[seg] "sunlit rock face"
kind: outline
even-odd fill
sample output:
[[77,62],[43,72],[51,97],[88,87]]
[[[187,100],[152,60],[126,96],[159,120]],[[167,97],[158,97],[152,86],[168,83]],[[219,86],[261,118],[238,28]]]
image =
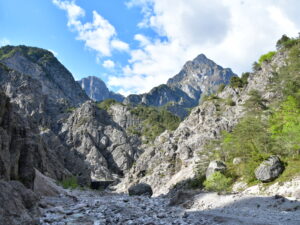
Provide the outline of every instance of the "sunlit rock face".
[[202,95],[210,94],[216,92],[220,84],[228,84],[232,76],[236,76],[230,69],[221,67],[211,60],[207,58],[204,54],[201,54],[193,60],[186,63],[178,74],[168,80],[167,84],[164,84],[154,88],[148,93],[137,95],[129,95],[124,101],[125,104],[143,104],[153,106],[166,106],[169,111],[183,118],[187,116],[188,112],[187,108],[197,106]]

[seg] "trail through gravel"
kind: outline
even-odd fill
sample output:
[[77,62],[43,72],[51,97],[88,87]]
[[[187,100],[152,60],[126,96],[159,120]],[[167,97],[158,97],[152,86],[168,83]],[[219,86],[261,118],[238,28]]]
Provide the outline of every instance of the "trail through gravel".
[[227,195],[221,196],[214,193],[203,193],[195,196],[185,208],[178,206],[168,206],[170,199],[160,197],[150,198],[142,196],[136,196],[132,197],[125,194],[118,194],[106,192],[73,190],[75,191],[68,191],[68,195],[62,195],[58,197],[45,197],[41,200],[40,204],[42,215],[40,220],[42,225],[120,225],[198,225],[216,225],[220,224],[237,225],[243,224],[260,225],[300,225],[300,203],[297,201],[293,201],[280,197],[270,197],[262,198],[239,195]]

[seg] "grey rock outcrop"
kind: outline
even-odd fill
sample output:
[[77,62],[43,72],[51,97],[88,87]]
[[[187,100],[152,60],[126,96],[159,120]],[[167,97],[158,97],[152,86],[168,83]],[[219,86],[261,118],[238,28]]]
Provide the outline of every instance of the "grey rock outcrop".
[[275,180],[276,178],[280,176],[284,169],[284,165],[283,164],[278,156],[270,156],[267,160],[263,161],[255,171],[255,175],[257,179],[263,182],[269,182]]
[[215,160],[210,162],[208,167],[206,171],[206,178],[210,177],[210,176],[216,172],[220,172],[223,173],[225,172],[227,167],[226,168],[226,164],[222,161]]
[[106,99],[113,99],[119,102],[121,102],[124,100],[124,96],[120,94],[114,92],[109,90],[104,82],[100,78],[93,76],[89,76],[87,77],[82,79],[78,81],[77,81],[80,85],[81,87],[92,100],[97,101],[102,101]]
[[151,186],[145,183],[141,183],[134,185],[129,188],[128,191],[128,192],[130,196],[139,195],[137,196],[141,195],[145,195],[151,197],[153,193]]
[[98,108],[92,101],[87,101],[82,106],[75,110],[63,124],[60,134],[61,139],[67,144],[71,151],[75,151],[84,156],[85,160],[90,166],[92,173],[92,179],[97,180],[112,180],[115,175],[122,176],[132,165],[136,150],[130,145],[130,141],[124,129],[111,119],[110,115],[105,111]]
[[210,94],[216,92],[220,84],[228,84],[232,76],[237,76],[229,69],[225,69],[215,63],[204,55],[200,53],[193,61],[189,61],[184,65],[182,70],[176,75],[168,80],[167,84],[163,84],[154,88],[148,93],[137,95],[130,95],[124,99],[124,104],[143,104],[151,106],[166,106],[167,109],[174,114],[182,118],[186,117],[188,115],[188,111],[186,108],[197,106],[202,95]]

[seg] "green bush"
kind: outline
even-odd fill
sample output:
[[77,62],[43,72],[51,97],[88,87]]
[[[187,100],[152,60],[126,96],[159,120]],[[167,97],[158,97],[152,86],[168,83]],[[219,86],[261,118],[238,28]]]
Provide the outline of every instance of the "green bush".
[[70,107],[66,109],[67,114],[68,113],[71,113],[75,111],[77,109],[74,107]]
[[223,174],[220,172],[216,172],[209,176],[207,180],[203,183],[206,190],[211,191],[215,191],[219,192],[223,191],[227,191],[229,190],[232,183],[233,182],[231,178],[227,177]]
[[79,185],[77,181],[77,178],[74,176],[67,178],[61,181],[60,184],[63,188],[68,189],[75,189],[79,187]]
[[250,73],[248,72],[244,72],[246,73],[242,73],[241,78],[243,85],[249,84],[248,83],[248,79],[250,75]]
[[220,84],[218,88],[217,93],[219,93],[223,91],[226,86],[225,84]]
[[[112,105],[118,103],[116,100],[112,99],[107,99],[98,103],[97,104],[98,108],[102,109],[107,111]],[[121,104],[120,102],[119,104]]]
[[299,44],[299,38],[289,38],[288,36],[284,35],[277,41],[276,45],[277,49],[286,48],[291,48],[297,44]]
[[234,106],[237,104],[231,99],[233,98],[227,98],[226,100],[226,104],[229,106]]
[[273,57],[276,53],[277,52],[271,51],[263,55],[259,58],[258,63],[260,65],[262,65],[263,62],[270,62]]
[[297,155],[300,148],[300,108],[299,103],[296,98],[292,96],[288,96],[287,98],[272,115],[269,121],[269,131],[271,132],[273,140],[278,144],[273,145],[282,155],[286,155],[293,156]]
[[158,108],[139,105],[139,106],[135,107],[130,110],[131,114],[135,115],[136,116],[140,119],[142,120],[142,127],[131,127],[130,130],[131,133],[139,134],[145,137],[146,137],[147,141],[152,141],[159,135],[166,130],[175,130],[178,126],[181,121],[180,118],[174,115],[165,109],[164,108],[158,109]]
[[245,102],[243,105],[246,111],[249,113],[253,112],[254,113],[261,112],[262,110],[266,110],[267,108],[266,104],[267,100],[265,100],[257,90],[251,90],[248,95],[249,95],[249,97]]
[[242,79],[238,77],[234,76],[235,77],[231,77],[230,82],[230,86],[233,88],[242,88],[244,85]]
[[259,71],[260,69],[261,71],[261,66],[258,62],[254,62],[252,65],[252,70],[255,72]]
[[192,189],[203,188],[203,184],[205,180],[205,175],[199,175],[195,177],[195,178],[188,180],[188,187]]

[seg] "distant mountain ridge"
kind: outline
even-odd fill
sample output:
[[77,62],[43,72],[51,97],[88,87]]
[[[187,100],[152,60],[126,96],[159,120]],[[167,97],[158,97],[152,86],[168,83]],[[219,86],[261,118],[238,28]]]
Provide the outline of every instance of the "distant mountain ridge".
[[134,104],[132,105],[142,104],[152,106],[166,106],[168,110],[182,118],[188,114],[188,108],[190,108],[198,105],[202,94],[210,94],[216,92],[220,84],[228,84],[232,76],[238,76],[233,73],[231,69],[222,67],[218,65],[213,61],[207,58],[204,54],[200,54],[193,60],[186,63],[178,74],[168,80],[167,84],[164,84],[154,88],[147,93],[138,95],[130,95],[124,99],[124,104]]
[[119,102],[121,102],[123,101],[125,97],[122,95],[109,90],[104,82],[100,78],[93,76],[89,76],[87,77],[82,79],[78,81],[77,81],[81,87],[92,100],[97,101],[102,101],[106,99],[113,99]]

